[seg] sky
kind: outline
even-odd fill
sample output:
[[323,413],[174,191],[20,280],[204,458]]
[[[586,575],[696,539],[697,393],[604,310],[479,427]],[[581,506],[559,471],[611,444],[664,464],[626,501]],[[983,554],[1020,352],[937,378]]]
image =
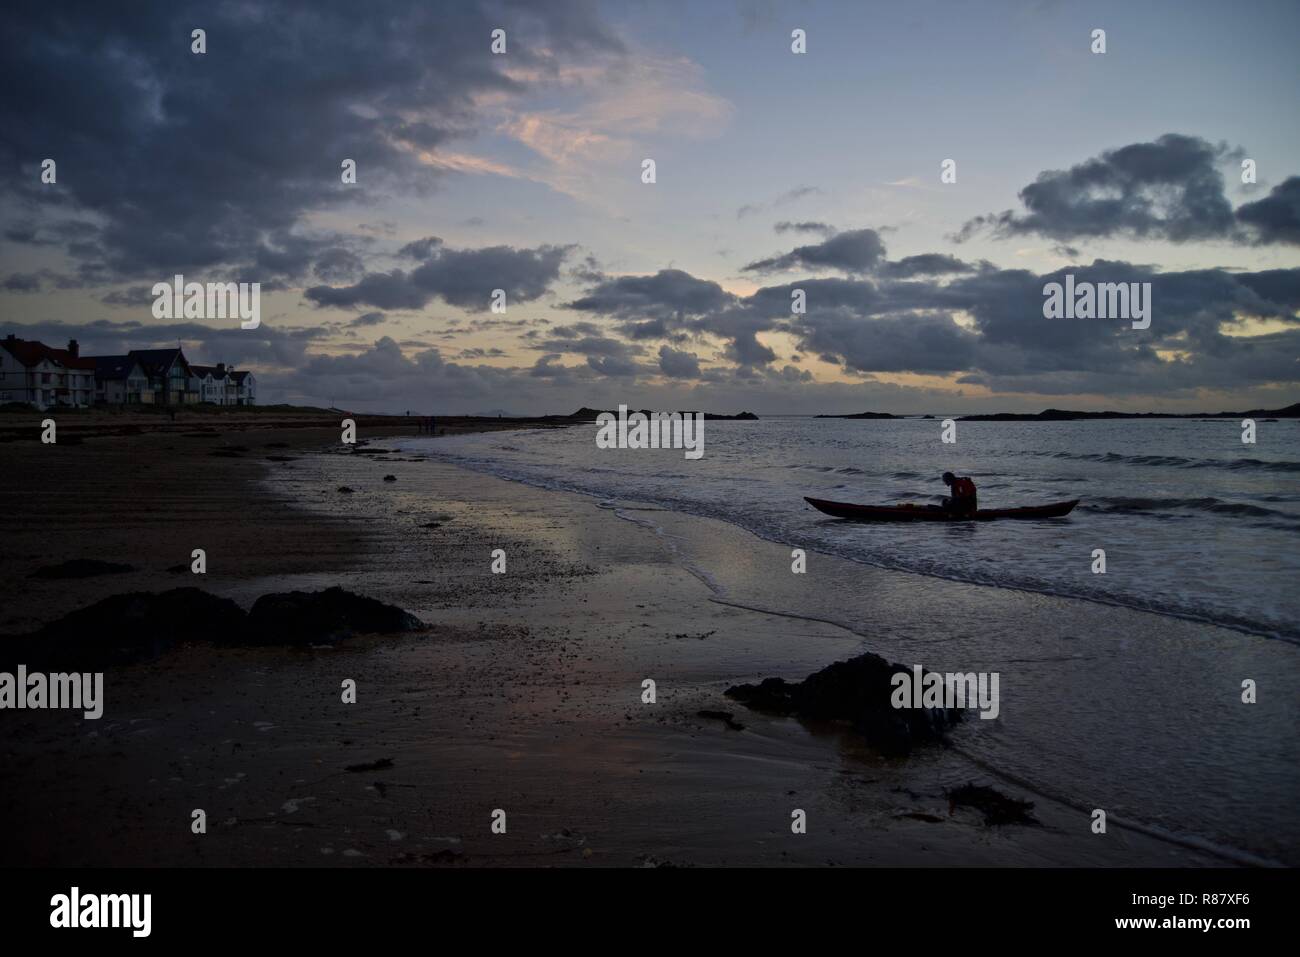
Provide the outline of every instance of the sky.
[[[428,413],[564,413],[585,405],[793,413],[843,412],[952,413],[1060,408],[1191,411],[1283,407],[1300,399],[1300,3],[780,2],[773,0],[287,3],[55,3],[11,3],[0,58],[0,331],[102,355],[181,343],[190,361],[254,370],[261,401]],[[188,281],[260,283],[262,326],[252,331],[222,318],[155,319],[152,286],[179,273]],[[1079,283],[1152,283],[1150,328],[1115,319],[1045,319],[1043,286],[1072,274]],[[343,160],[356,161],[356,183],[343,183]],[[192,30],[204,29],[205,53],[194,52]],[[43,182],[43,160],[55,160],[55,182]]]

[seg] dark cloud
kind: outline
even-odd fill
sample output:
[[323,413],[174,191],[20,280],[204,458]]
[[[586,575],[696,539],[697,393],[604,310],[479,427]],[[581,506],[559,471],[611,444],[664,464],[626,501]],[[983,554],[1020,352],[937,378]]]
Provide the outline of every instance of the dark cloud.
[[774,226],[774,230],[779,234],[790,232],[799,232],[819,234],[825,236],[833,235],[836,230],[831,226],[822,222],[812,221],[793,222],[789,221],[779,221]]
[[575,374],[572,367],[567,367],[558,362],[563,356],[556,354],[548,354],[538,358],[536,362],[531,368],[528,373],[530,377],[557,380],[567,380],[572,378]]
[[604,336],[590,336],[581,338],[549,338],[532,347],[553,354],[571,353],[600,358],[630,359],[645,352],[643,347],[623,340]]
[[361,256],[349,249],[338,247],[331,247],[321,252],[317,257],[313,266],[314,275],[325,282],[347,281],[354,278],[364,272],[364,264]]
[[[362,11],[346,0],[267,4],[137,3],[114,7],[89,0],[69,0],[54,6],[23,2],[7,6],[0,42],[0,161],[13,173],[0,180],[0,193],[21,223],[40,215],[41,230],[7,227],[11,241],[58,241],[88,274],[110,282],[203,271],[215,278],[284,279],[302,276],[323,251],[300,231],[307,215],[391,193],[433,188],[438,175],[411,146],[434,147],[469,132],[475,97],[519,93],[519,72],[545,77],[575,56],[618,55],[622,48],[588,0],[557,0],[545,4],[372,0]],[[490,30],[501,25],[515,39],[508,58],[483,54]],[[57,185],[41,185],[35,164],[45,156],[58,161]],[[60,238],[48,225],[73,218],[90,224],[76,236]],[[190,31],[199,24],[207,31],[207,54],[190,53]],[[340,162],[346,158],[357,161],[358,185],[340,183]]]
[[968,220],[956,238],[960,241],[986,228],[1001,237],[1035,234],[1059,240],[1127,235],[1181,242],[1224,237],[1232,233],[1235,223],[1232,207],[1224,193],[1224,180],[1218,166],[1236,154],[1224,144],[1216,145],[1197,137],[1169,133],[1152,142],[1136,143],[1110,151],[1065,170],[1044,171],[1018,194],[1027,212],[1008,211]]
[[545,331],[534,329],[525,334],[526,339],[536,339],[544,335],[558,339],[567,339],[574,340],[584,337],[602,336],[601,327],[592,322],[578,322],[578,323],[559,325]]
[[588,367],[600,375],[606,377],[625,378],[634,377],[643,371],[642,366],[629,358],[609,355],[599,356],[590,354],[587,358]]
[[34,273],[15,273],[9,275],[0,283],[0,287],[9,292],[30,293],[39,292],[41,288],[40,277]]
[[124,289],[113,290],[100,297],[99,301],[106,305],[118,307],[140,308],[151,307],[154,299],[150,286],[134,286]]
[[701,371],[698,357],[693,353],[676,350],[664,344],[659,351],[659,367],[661,372],[670,378],[685,379],[696,379],[700,377]]
[[384,312],[377,311],[373,311],[362,314],[351,321],[347,324],[351,327],[365,327],[378,325],[383,323],[387,318]]
[[1240,206],[1236,213],[1238,220],[1253,230],[1252,239],[1258,243],[1279,243],[1300,244],[1300,177],[1292,176],[1274,188],[1266,198]]
[[568,274],[570,279],[577,283],[588,285],[592,285],[603,282],[608,278],[604,272],[595,256],[588,254],[584,259],[569,270]]
[[396,254],[400,257],[408,258],[420,261],[427,260],[433,255],[436,248],[443,245],[443,240],[435,236],[431,236],[409,242],[402,246]]
[[798,247],[783,255],[756,261],[743,267],[743,271],[764,273],[789,270],[800,267],[814,269],[836,269],[853,273],[870,272],[885,256],[885,246],[877,231],[872,229],[858,229],[837,234],[818,244]]
[[[761,289],[741,299],[681,271],[613,280],[572,306],[622,320],[621,332],[634,339],[665,337],[670,332],[704,341],[723,340],[721,357],[735,365],[732,374],[743,379],[795,375],[777,369],[778,357],[767,335],[786,332],[799,348],[858,375],[878,373],[973,376],[1006,392],[1146,394],[1196,389],[1198,381],[1228,389],[1233,384],[1264,387],[1300,380],[1295,355],[1300,354],[1300,269],[1237,274],[1221,268],[1165,273],[1148,266],[1104,260],[1043,275],[1024,270],[1002,270],[985,263],[976,267],[940,254],[926,254],[880,265],[872,277],[807,279]],[[1080,283],[1152,283],[1152,328],[1139,332],[1123,321],[1043,319],[1043,285],[1063,281],[1067,271]],[[663,346],[659,370],[666,375],[694,371],[677,348]],[[1247,324],[1252,319],[1279,321],[1293,328],[1261,336]],[[791,292],[803,290],[808,311],[801,315],[791,314]],[[709,293],[683,308],[684,290]],[[544,347],[560,352],[558,337]],[[719,370],[707,369],[699,377],[707,380]]]
[[[735,301],[735,297],[725,291],[716,282],[698,279],[683,270],[665,269],[652,276],[625,276],[607,280],[598,284],[585,295],[567,304],[567,308],[628,320],[647,320],[658,329],[668,329],[690,317],[701,316],[720,309]],[[637,326],[630,328],[635,333]]]
[[368,274],[351,286],[313,286],[304,291],[305,298],[319,306],[348,307],[367,305],[383,309],[419,309],[435,298],[469,311],[485,311],[491,307],[493,290],[505,290],[507,310],[514,303],[534,301],[544,295],[558,278],[562,262],[572,246],[547,246],[530,249],[497,246],[474,250],[455,250],[441,246],[434,248],[432,256],[410,272],[401,270]]
[[887,278],[904,279],[919,276],[935,276],[947,274],[968,273],[974,271],[975,267],[949,255],[941,254],[919,254],[893,262],[882,263],[879,270],[880,275]]

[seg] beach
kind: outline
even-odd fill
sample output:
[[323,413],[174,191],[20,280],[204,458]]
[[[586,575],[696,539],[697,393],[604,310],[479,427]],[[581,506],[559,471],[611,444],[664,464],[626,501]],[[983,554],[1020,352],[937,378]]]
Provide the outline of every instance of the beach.
[[[758,713],[723,695],[728,686],[774,675],[796,680],[866,650],[936,668],[967,634],[1007,627],[1051,645],[1041,660],[1071,659],[1082,674],[1048,706],[1036,696],[1023,709],[1007,685],[1035,668],[1005,661],[1001,726],[1035,726],[1043,747],[1071,739],[1052,728],[1116,728],[1115,714],[1090,715],[1089,685],[1128,680],[1123,648],[1098,664],[1089,644],[1119,630],[1170,643],[1196,638],[1212,657],[1223,629],[1100,604],[876,569],[813,553],[817,575],[790,575],[790,549],[723,522],[520,484],[394,449],[410,429],[360,426],[361,455],[339,444],[337,428],[238,428],[205,422],[217,435],[183,438],[183,431],[91,436],[66,448],[7,442],[3,512],[14,517],[3,559],[3,633],[17,634],[115,593],[195,586],[248,607],[260,594],[337,586],[402,607],[430,625],[415,635],[363,636],[312,648],[186,647],[105,675],[105,717],[91,722],[66,712],[10,713],[0,797],[10,834],[0,855],[5,865],[446,866],[888,865],[1179,866],[1295,862],[1294,834],[1281,832],[1272,847],[1188,840],[1141,808],[1116,808],[1105,835],[1091,831],[1092,802],[1042,791],[1015,773],[1014,754],[990,767],[989,729],[972,713],[945,746],[919,748],[906,758],[883,758],[844,727]],[[970,782],[1034,803],[1031,823],[992,826],[948,794]],[[131,563],[136,571],[64,582],[27,579],[36,568],[77,557]],[[820,616],[813,585],[862,593],[861,617]],[[1078,774],[1104,803],[1107,769],[1079,760]],[[1285,720],[1276,696],[1257,705],[1260,720]],[[206,549],[207,574],[184,571],[194,548]],[[1249,786],[1241,788],[1238,815],[1251,819]],[[205,811],[207,833],[191,832],[193,810]],[[807,833],[791,833],[792,812],[806,813]],[[356,703],[342,703],[343,681],[356,681]],[[494,549],[504,551],[505,573],[493,573]],[[655,682],[655,703],[643,701],[646,678]],[[495,811],[504,811],[505,833],[493,833]],[[1160,676],[1141,675],[1133,694]]]

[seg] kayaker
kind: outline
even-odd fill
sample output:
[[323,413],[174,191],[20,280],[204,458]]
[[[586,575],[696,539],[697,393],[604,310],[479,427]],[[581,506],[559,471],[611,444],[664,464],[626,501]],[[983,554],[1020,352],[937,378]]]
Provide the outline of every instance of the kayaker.
[[946,511],[959,515],[973,514],[977,509],[977,492],[975,484],[969,477],[957,477],[951,472],[945,472],[942,477],[943,482],[950,488],[950,496],[944,498],[942,508]]

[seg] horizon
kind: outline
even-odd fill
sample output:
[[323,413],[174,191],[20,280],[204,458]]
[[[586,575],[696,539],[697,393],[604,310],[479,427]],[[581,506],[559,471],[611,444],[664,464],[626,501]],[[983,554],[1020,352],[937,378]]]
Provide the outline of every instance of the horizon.
[[[1300,9],[1278,2],[1233,19],[1209,3],[1089,6],[815,4],[790,10],[749,2],[680,6],[673,16],[633,4],[574,1],[531,11],[481,2],[440,9],[394,0],[382,29],[358,34],[344,6],[322,4],[274,18],[247,8],[77,9],[96,29],[74,32],[53,12],[20,4],[5,43],[7,127],[0,326],[57,348],[74,337],[88,356],[181,344],[191,362],[254,370],[263,402],[447,414],[591,405],[808,415],[851,409],[909,415],[956,407],[970,414],[1066,410],[1176,413],[1287,407],[1300,390],[1300,130],[1300,74],[1286,38],[1300,28]],[[151,289],[180,275],[191,281],[259,283],[260,327],[222,319],[155,319]],[[1149,329],[1109,319],[1044,319],[1044,287],[1070,279],[1148,290]],[[1089,49],[1095,28],[1106,29],[1106,52]],[[191,50],[193,26],[206,29],[204,52]],[[507,31],[504,53],[489,49],[495,28]],[[806,53],[792,52],[794,29],[806,31]],[[655,160],[655,182],[643,182],[643,160]]]

